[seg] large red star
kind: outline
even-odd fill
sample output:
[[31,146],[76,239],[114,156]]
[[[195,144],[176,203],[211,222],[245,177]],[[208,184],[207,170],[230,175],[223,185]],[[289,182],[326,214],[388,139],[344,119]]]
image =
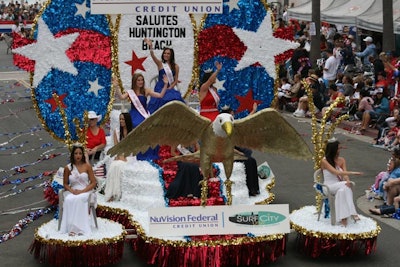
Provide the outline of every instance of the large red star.
[[237,110],[236,112],[239,113],[246,110],[250,113],[253,109],[254,102],[255,103],[259,104],[263,102],[262,101],[253,99],[253,91],[251,88],[245,96],[241,96],[237,95],[235,96],[238,101],[239,101],[240,105]]
[[147,57],[138,58],[134,51],[132,51],[132,60],[123,62],[133,67],[131,69],[131,74],[133,75],[137,69],[139,69],[145,71],[144,66],[143,68],[143,63],[146,59]]
[[[56,100],[55,101],[54,97],[52,97],[46,100],[45,101],[45,102],[50,104],[52,108],[52,110],[50,111],[54,112],[58,107]],[[66,108],[67,107],[63,101],[64,99],[67,95],[65,92],[64,94],[60,95],[59,98],[60,104],[62,108]]]

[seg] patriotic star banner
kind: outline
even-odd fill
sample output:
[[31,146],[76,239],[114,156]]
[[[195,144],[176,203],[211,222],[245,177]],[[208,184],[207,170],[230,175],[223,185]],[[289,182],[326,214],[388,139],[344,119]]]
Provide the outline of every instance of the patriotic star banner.
[[[48,131],[57,139],[62,140],[69,139],[78,140],[74,120],[78,120],[82,127],[84,111],[92,110],[106,118],[110,108],[111,98],[111,35],[106,15],[90,15],[90,0],[53,0],[46,3],[35,20],[33,40],[24,39],[16,34],[13,47],[14,61],[17,66],[33,73],[31,81],[32,85],[32,98],[39,117]],[[62,123],[65,118],[68,123]]]
[[[34,22],[33,40],[15,36],[13,47],[15,65],[32,73],[32,98],[39,117],[46,129],[57,139],[79,139],[75,130],[76,120],[83,124],[84,111],[93,110],[98,114],[103,115],[103,122],[107,119],[112,107],[114,95],[111,85],[112,72],[121,78],[123,88],[131,88],[131,75],[136,72],[143,72],[147,87],[154,88],[158,70],[152,59],[144,38],[152,39],[156,56],[160,59],[162,51],[165,47],[174,48],[176,63],[180,66],[178,90],[185,97],[192,92],[196,93],[199,87],[201,78],[207,70],[215,70],[214,63],[218,61],[222,62],[223,67],[217,78],[216,86],[221,99],[219,108],[228,105],[235,111],[238,118],[246,116],[252,109],[254,103],[258,104],[259,110],[270,106],[274,98],[274,90],[277,72],[276,63],[290,57],[290,52],[298,45],[291,41],[292,34],[288,31],[273,32],[271,14],[265,0],[223,0],[222,14],[195,14],[182,12],[173,14],[161,10],[119,15],[115,25],[106,15],[92,14],[90,0],[48,0]],[[65,117],[68,123],[62,123]]]
[[239,118],[247,116],[252,109],[254,101],[259,105],[258,109],[269,107],[274,97],[274,87],[277,70],[275,63],[275,58],[286,51],[297,47],[296,43],[283,39],[274,37],[272,29],[271,14],[267,7],[266,1],[224,0],[224,13],[208,15],[199,34],[198,41],[199,50],[198,61],[202,71],[213,67],[215,61],[223,62],[223,68],[217,78],[217,89],[221,98],[220,107],[227,105],[231,107]]

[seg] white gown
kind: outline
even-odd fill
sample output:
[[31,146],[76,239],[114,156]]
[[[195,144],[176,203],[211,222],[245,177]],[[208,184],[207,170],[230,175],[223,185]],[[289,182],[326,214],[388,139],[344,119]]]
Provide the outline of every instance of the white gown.
[[[95,227],[94,219],[92,214],[89,214],[89,197],[92,192],[87,192],[75,195],[68,191],[64,191],[64,195],[63,212],[61,225],[60,230],[61,233],[70,233],[72,232],[76,234],[89,235],[92,233],[92,227]],[[69,177],[69,183],[71,188],[80,190],[85,188],[89,184],[89,180],[87,172],[81,173],[80,174],[76,167],[74,167]],[[67,166],[71,169],[70,165]]]
[[111,164],[107,173],[106,183],[104,192],[105,194],[105,200],[109,200],[112,196],[114,201],[119,201],[121,197],[121,178],[123,169],[126,167],[126,162],[121,160],[113,160]]
[[335,204],[336,222],[340,222],[341,220],[357,214],[354,203],[353,198],[353,192],[351,188],[346,185],[346,181],[340,181],[337,175],[333,174],[326,169],[323,169],[324,184],[328,186],[329,190],[335,194]]

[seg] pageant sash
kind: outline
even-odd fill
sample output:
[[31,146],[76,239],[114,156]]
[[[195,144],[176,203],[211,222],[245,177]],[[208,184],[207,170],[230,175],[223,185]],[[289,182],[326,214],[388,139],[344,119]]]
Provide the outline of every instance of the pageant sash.
[[210,87],[209,90],[209,91],[213,97],[217,106],[218,106],[219,102],[220,102],[220,98],[218,94],[214,89]]
[[148,118],[149,117],[149,113],[148,112],[143,106],[135,93],[132,89],[128,89],[127,92],[133,105],[135,106],[138,111],[144,118]]
[[173,74],[171,69],[167,63],[163,63],[162,65],[168,79],[169,85],[171,85],[174,81],[174,79]]

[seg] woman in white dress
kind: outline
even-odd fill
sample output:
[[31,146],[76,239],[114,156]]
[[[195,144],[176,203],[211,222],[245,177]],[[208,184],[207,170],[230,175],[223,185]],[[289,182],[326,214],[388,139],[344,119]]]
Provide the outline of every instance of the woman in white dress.
[[336,222],[340,222],[343,226],[347,227],[347,220],[349,216],[356,222],[360,219],[356,211],[353,199],[353,193],[351,188],[352,184],[349,179],[349,175],[361,175],[361,172],[347,171],[346,162],[344,158],[339,156],[339,141],[333,138],[328,141],[325,152],[325,156],[321,162],[321,169],[323,170],[324,184],[328,186],[329,190],[335,194],[335,200]]
[[[122,195],[121,190],[121,183],[120,179],[122,175],[122,172],[125,167],[127,159],[126,159],[125,155],[118,155],[111,163],[109,169],[107,173],[106,183],[104,192],[105,194],[105,198],[107,202],[114,201],[119,201]],[[113,138],[114,142],[114,145],[118,144],[122,139],[126,137],[133,128],[131,117],[129,113],[121,113],[119,117],[120,126],[114,130]]]
[[95,187],[97,183],[93,172],[92,166],[86,162],[83,145],[79,144],[74,144],[70,156],[70,163],[64,168],[63,185],[65,190],[64,195],[63,212],[60,233],[67,233],[72,236],[75,235],[90,235],[94,224],[93,216],[89,212],[89,197],[92,191]]

